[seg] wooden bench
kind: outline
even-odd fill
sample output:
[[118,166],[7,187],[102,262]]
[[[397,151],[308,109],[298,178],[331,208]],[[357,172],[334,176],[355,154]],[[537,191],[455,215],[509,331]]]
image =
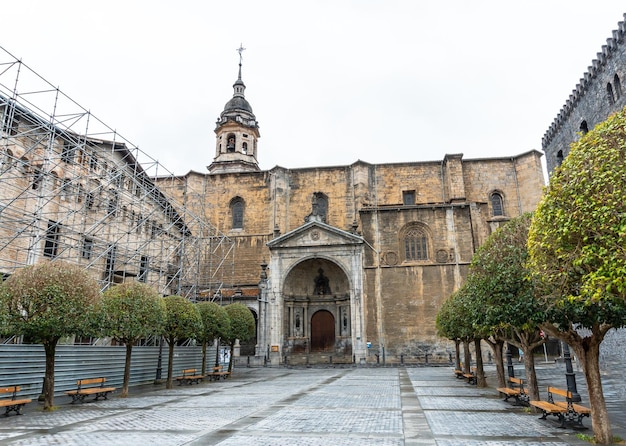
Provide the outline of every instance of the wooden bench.
[[513,377],[509,377],[507,381],[508,387],[501,387],[496,389],[501,393],[504,394],[505,398],[504,401],[508,401],[510,397],[515,397],[515,405],[528,405],[529,397],[524,388],[524,383],[523,379]]
[[204,379],[204,375],[198,373],[197,369],[194,368],[190,369],[182,369],[182,376],[176,377],[178,385],[186,384],[190,385],[195,382],[197,384]]
[[477,384],[476,367],[473,367],[470,372],[471,373],[463,373],[462,377],[467,379],[468,384],[476,385]]
[[462,379],[464,374],[463,370],[457,369],[455,369],[454,372],[456,378],[458,379]]
[[223,370],[223,366],[219,366],[213,367],[213,371],[209,374],[208,375],[212,381],[213,380],[225,379],[230,376],[230,372],[226,371]]
[[77,389],[64,392],[68,395],[72,397],[72,404],[77,401],[84,402],[85,397],[89,395],[95,395],[94,401],[98,400],[101,397],[108,400],[108,394],[116,390],[116,387],[104,387],[104,383],[106,382],[106,378],[102,377],[97,378],[90,378],[77,380]]
[[6,407],[5,416],[9,416],[10,412],[13,411],[18,415],[22,415],[21,411],[24,405],[29,403],[33,400],[24,398],[20,399],[17,398],[17,393],[21,390],[20,386],[11,386],[7,387],[0,387],[0,394],[12,393],[12,398],[4,398],[0,399],[0,407]]
[[[585,429],[585,427],[582,423],[582,417],[590,417],[591,409],[578,404],[574,404],[572,400],[572,395],[571,391],[560,389],[553,387],[547,387],[548,397],[548,401],[530,401],[529,404],[543,411],[541,419],[546,419],[547,415],[554,415],[559,419],[560,423],[559,427],[564,428],[568,422],[573,424],[574,428]],[[564,401],[554,401],[554,395],[558,395],[566,399]]]

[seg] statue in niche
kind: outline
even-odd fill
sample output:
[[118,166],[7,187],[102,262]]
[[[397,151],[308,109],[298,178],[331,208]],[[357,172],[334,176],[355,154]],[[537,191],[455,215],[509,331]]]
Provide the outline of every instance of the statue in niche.
[[322,222],[326,223],[326,219],[328,207],[327,197],[322,192],[317,192],[312,195],[311,213],[305,217],[305,222],[314,221]]
[[314,281],[315,285],[314,294],[319,295],[331,294],[329,283],[329,279],[324,275],[324,271],[321,267],[318,270],[318,276],[315,277]]
[[300,325],[301,327],[300,319],[300,315],[299,310],[296,314],[295,321],[295,332],[296,336],[300,337]]

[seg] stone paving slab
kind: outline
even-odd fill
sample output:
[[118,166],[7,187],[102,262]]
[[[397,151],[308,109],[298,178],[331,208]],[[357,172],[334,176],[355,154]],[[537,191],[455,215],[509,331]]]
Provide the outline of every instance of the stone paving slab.
[[[555,422],[543,420],[501,400],[496,390],[493,375],[488,375],[489,388],[479,389],[454,378],[451,367],[380,368],[310,368],[265,368],[241,370],[226,381],[204,383],[192,386],[176,386],[172,390],[132,389],[127,400],[114,396],[105,401],[71,405],[60,399],[58,411],[42,413],[38,402],[28,405],[23,416],[0,417],[0,445],[86,445],[92,446],[129,445],[167,446],[171,445],[234,446],[244,445],[343,446],[370,445],[379,446],[492,446],[520,444],[527,446],[587,446],[572,429],[558,429]],[[559,368],[552,367],[538,371],[543,387],[548,383],[559,386],[564,378]],[[608,406],[619,410],[618,423],[624,415],[624,401],[611,399]],[[613,398],[621,392],[620,381],[605,390]],[[581,383],[580,392],[586,398],[585,386]]]
[[446,396],[442,397],[438,396],[424,396],[419,399],[422,409],[427,410],[452,410],[475,411],[501,411],[509,409],[502,401],[498,400],[471,397],[467,398]]
[[221,446],[248,446],[252,445],[257,446],[327,446],[331,445],[344,446],[360,446],[364,445],[379,446],[404,446],[404,441],[400,438],[373,438],[370,436],[340,436],[336,435],[326,436],[321,436],[316,438],[292,436],[270,435],[260,438],[257,436],[236,435],[218,444]]
[[264,419],[254,426],[255,431],[307,432],[315,433],[324,432],[344,432],[368,434],[368,433],[401,435],[402,431],[402,418],[400,410],[347,410],[291,407]]

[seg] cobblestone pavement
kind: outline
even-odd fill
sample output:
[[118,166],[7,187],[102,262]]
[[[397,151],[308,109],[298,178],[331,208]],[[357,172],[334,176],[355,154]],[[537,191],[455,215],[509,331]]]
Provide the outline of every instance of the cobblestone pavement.
[[[26,406],[23,416],[11,416],[0,419],[0,445],[215,445],[228,446],[251,445],[349,446],[364,445],[397,446],[403,445],[488,446],[520,444],[527,446],[547,445],[551,446],[586,445],[572,429],[560,429],[552,420],[539,420],[537,416],[502,400],[497,394],[493,367],[487,366],[490,387],[480,389],[454,378],[451,367],[256,368],[238,369],[229,380],[167,389],[131,389],[131,395],[126,400],[113,395],[109,400],[72,405],[67,398],[57,398],[58,410],[44,414],[38,402]],[[623,381],[608,379],[605,388],[607,402],[616,434],[626,437],[626,420]],[[563,364],[537,365],[541,388],[548,384],[565,387]],[[580,371],[578,390],[585,402],[586,391]]]

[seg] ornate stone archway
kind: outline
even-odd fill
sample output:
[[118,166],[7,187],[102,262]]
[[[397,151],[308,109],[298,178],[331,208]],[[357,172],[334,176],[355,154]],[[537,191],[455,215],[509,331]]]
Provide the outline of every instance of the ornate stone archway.
[[334,360],[342,358],[346,361],[365,361],[366,351],[364,337],[365,331],[363,309],[363,239],[359,236],[333,227],[318,221],[311,221],[298,228],[267,243],[271,254],[268,279],[261,284],[259,345],[267,345],[272,363],[291,362],[297,355],[312,355],[312,348],[332,355]]

